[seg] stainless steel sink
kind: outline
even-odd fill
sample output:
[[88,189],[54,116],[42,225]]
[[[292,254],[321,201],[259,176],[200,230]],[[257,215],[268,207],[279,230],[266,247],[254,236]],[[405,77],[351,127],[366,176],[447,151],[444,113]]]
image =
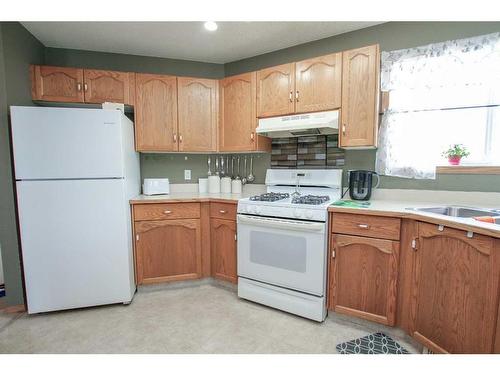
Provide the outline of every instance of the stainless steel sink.
[[411,208],[412,210],[431,213],[447,216],[453,217],[464,218],[470,218],[480,216],[496,216],[499,214],[494,210],[490,210],[477,208],[457,206],[435,206],[437,207],[415,208]]

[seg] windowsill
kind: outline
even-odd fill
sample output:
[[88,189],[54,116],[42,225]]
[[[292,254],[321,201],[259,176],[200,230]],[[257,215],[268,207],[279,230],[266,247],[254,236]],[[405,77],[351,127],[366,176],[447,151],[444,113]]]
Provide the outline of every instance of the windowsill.
[[436,174],[477,174],[500,175],[500,166],[480,165],[475,166],[473,165],[448,165],[444,166],[436,166]]

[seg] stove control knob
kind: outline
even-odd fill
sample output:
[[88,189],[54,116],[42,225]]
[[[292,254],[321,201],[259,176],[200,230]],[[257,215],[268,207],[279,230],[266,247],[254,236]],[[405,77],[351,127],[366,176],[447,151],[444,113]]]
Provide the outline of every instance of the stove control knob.
[[296,209],[295,209],[293,213],[295,215],[293,216],[297,218],[301,217],[301,213],[300,210]]
[[312,219],[313,217],[313,212],[310,210],[309,210],[305,212],[305,217],[308,219]]

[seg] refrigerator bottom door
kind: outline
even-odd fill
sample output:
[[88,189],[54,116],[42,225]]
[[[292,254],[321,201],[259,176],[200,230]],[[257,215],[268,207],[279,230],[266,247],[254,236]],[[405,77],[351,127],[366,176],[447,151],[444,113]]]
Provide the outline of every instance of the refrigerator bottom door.
[[124,180],[118,179],[102,180],[17,181],[17,191],[20,229],[28,312],[35,313],[115,303],[126,303],[131,301],[135,292],[130,235],[130,222],[128,212],[128,204],[124,197]]

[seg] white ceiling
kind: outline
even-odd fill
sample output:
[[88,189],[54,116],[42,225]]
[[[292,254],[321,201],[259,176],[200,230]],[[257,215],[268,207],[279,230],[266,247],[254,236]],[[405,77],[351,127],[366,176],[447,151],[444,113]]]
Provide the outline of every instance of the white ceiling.
[[204,29],[203,22],[23,22],[24,26],[45,45],[49,47],[66,48],[172,58],[217,63],[226,63],[311,41],[371,26],[382,22],[338,22],[218,22],[219,28],[213,33]]

